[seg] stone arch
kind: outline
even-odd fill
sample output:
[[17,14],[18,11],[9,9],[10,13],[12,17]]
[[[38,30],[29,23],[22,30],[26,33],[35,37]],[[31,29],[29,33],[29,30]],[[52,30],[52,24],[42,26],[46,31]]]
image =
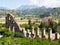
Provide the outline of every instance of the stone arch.
[[5,18],[6,23],[5,21],[6,24],[6,28],[8,28],[10,30],[16,31],[20,31],[19,27],[15,20],[13,19],[15,19],[13,15],[9,13],[8,13]]

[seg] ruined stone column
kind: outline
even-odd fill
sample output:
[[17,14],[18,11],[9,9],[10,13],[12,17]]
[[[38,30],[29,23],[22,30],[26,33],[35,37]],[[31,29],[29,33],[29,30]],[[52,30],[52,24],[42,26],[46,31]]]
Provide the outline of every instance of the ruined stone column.
[[31,33],[29,29],[27,29],[27,34],[26,32],[27,36],[27,37],[31,37]]
[[14,16],[13,18],[12,14],[8,13],[6,17],[5,18],[6,24],[6,28],[10,29],[8,30],[13,30],[13,26]]
[[37,26],[36,31],[36,36],[39,37],[39,28]]
[[29,37],[31,37],[31,32],[29,32]]
[[59,38],[59,33],[56,32],[55,35],[55,39],[59,39],[60,37]]
[[27,28],[26,36],[29,37],[29,30]]
[[31,32],[31,37],[34,37],[34,27],[32,27]]
[[9,32],[11,30],[11,26],[9,26]]
[[10,29],[9,28],[10,23],[9,18],[10,15],[7,14],[6,18],[5,16],[5,20],[6,28]]
[[26,37],[26,31],[24,27],[22,30],[22,31],[25,37]]
[[42,32],[42,38],[45,38],[45,31],[47,30],[43,29]]
[[51,40],[52,36],[52,30],[53,29],[49,28],[48,33],[48,39]]
[[13,31],[13,25],[11,23],[10,30]]

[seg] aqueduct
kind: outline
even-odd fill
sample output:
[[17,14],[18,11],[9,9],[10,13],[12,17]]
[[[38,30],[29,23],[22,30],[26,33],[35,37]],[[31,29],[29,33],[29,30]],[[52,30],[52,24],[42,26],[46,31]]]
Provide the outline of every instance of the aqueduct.
[[40,34],[40,28],[37,27],[37,29],[35,31],[33,26],[31,30],[29,29],[25,30],[25,28],[20,28],[20,27],[16,22],[13,15],[8,13],[5,18],[6,20],[6,28],[9,28],[7,29],[14,31],[12,32],[17,31],[23,32],[21,33],[24,34],[25,37],[30,37],[34,38],[37,37],[42,38],[46,38],[52,40],[56,39],[60,39],[60,34],[56,32],[56,34],[55,32],[53,35],[52,30],[50,27],[49,30],[48,34],[46,34],[46,30],[44,29],[42,30],[42,34]]
[[14,19],[14,16],[13,15],[8,13],[5,18],[6,20],[5,19],[6,23],[6,28],[10,29],[8,30],[19,31],[20,30],[18,25]]

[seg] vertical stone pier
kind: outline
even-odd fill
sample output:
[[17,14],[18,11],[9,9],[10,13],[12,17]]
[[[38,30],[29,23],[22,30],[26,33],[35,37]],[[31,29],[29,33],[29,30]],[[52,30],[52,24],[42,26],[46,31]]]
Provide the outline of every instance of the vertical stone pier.
[[33,39],[35,35],[33,34],[35,34],[34,31],[34,27],[32,27],[31,32],[31,36]]
[[55,35],[55,39],[60,39],[60,37],[59,33],[56,32]]
[[39,37],[39,28],[37,26],[36,31],[36,36]]
[[47,30],[43,29],[42,32],[42,38],[45,38],[45,31]]
[[29,32],[29,37],[31,37],[31,32]]
[[48,33],[48,39],[51,40],[52,36],[52,30],[53,29],[49,28]]
[[26,36],[29,37],[29,29],[27,29]]
[[22,31],[25,37],[26,37],[26,31],[24,27],[22,30]]
[[[5,18],[6,29],[7,27],[9,30],[9,26],[10,22],[9,21],[10,19],[9,18],[10,14],[7,14]],[[9,24],[8,24],[8,23],[9,23]]]
[[28,28],[26,33],[27,37],[31,37],[31,33],[29,29]]
[[13,30],[13,23],[15,22],[14,17],[12,14],[8,13],[5,18],[6,26],[6,28],[10,29],[8,30]]

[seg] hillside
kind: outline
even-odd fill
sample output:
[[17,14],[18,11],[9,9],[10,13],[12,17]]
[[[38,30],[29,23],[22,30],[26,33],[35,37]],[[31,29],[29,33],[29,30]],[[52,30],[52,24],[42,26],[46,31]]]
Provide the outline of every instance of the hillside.
[[1,9],[0,7],[0,16],[6,15],[6,13],[10,12],[11,13],[15,15],[15,16],[28,15],[49,15],[51,13],[53,15],[60,15],[60,8],[47,8],[43,6],[41,7],[39,7],[35,8],[37,7],[33,8],[27,8],[26,10],[26,6],[23,10],[18,9],[20,10],[13,9],[15,10],[9,10],[5,8],[3,8]]
[[45,13],[50,11],[51,9],[50,8],[42,7],[37,7],[39,8],[29,9],[22,11],[26,13],[25,14],[37,15],[41,15]]
[[54,8],[49,12],[52,13],[54,15],[60,15],[60,7],[58,8]]
[[39,6],[31,5],[23,5],[19,7],[15,10],[19,10],[22,11],[27,9],[31,9],[36,8]]

